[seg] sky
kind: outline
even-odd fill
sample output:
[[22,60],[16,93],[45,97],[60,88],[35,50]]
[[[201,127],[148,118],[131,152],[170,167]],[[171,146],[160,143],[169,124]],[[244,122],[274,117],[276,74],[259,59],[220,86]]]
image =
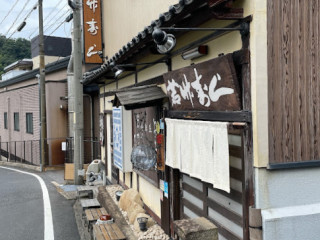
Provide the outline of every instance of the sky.
[[[38,0],[0,0],[0,34],[13,39],[20,38],[24,38],[30,40],[34,37],[38,35],[39,31],[39,25],[38,8],[32,11],[33,7],[38,4]],[[72,21],[68,23],[65,22],[66,17],[71,13],[70,7],[68,5],[66,0],[43,0],[43,11],[44,31],[44,35],[56,36],[61,37],[71,37]],[[26,24],[24,28],[20,32],[16,31],[19,26],[25,19]]]

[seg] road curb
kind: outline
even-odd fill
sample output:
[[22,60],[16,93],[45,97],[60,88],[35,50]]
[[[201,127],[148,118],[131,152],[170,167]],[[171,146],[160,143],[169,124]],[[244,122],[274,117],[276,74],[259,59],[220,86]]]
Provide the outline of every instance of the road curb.
[[0,166],[6,166],[15,167],[27,169],[36,171],[41,172],[39,166],[35,166],[21,163],[11,162],[0,161]]

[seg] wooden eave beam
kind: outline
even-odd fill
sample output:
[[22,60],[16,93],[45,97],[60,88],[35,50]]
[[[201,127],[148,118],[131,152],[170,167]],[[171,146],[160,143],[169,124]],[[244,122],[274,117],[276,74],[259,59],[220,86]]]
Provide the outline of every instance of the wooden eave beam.
[[[173,17],[168,22],[164,22],[163,27],[169,27],[174,25],[177,27],[196,27],[213,18],[220,20],[239,20],[243,19],[243,8],[231,8],[234,1],[232,0],[201,0],[199,1],[195,1],[191,4],[186,6],[184,10],[185,14],[180,14]],[[129,62],[136,58],[136,54],[139,53],[139,56],[150,53],[155,54],[155,49],[149,44],[154,42],[153,41],[151,34],[144,39],[129,50],[125,55],[120,57],[117,61],[117,63]],[[185,33],[181,32],[174,35],[177,37]]]
[[243,8],[234,8],[230,9],[225,9],[213,10],[211,11],[214,18],[218,20],[238,20],[243,18],[245,16],[243,15],[244,11]]
[[238,20],[243,18],[243,8],[233,8],[233,6],[234,0],[209,0],[208,3],[208,5],[212,12],[213,17],[219,20]]
[[226,6],[231,6],[233,2],[233,0],[208,0],[208,6],[211,8],[223,5]]

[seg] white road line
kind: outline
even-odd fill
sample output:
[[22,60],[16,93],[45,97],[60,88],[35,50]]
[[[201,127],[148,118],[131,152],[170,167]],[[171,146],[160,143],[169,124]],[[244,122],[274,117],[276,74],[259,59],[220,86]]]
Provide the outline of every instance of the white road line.
[[0,166],[0,168],[1,168],[14,171],[21,173],[30,175],[34,177],[39,181],[42,191],[43,195],[44,213],[44,240],[54,240],[54,233],[53,226],[52,213],[49,195],[48,190],[42,178],[35,174],[14,169]]

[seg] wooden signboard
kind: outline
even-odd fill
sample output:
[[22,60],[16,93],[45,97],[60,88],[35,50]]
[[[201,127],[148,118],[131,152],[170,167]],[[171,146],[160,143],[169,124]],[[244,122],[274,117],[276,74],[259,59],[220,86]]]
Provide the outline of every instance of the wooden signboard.
[[165,141],[164,134],[157,134],[157,170],[162,171],[166,170],[165,169]]
[[85,63],[102,63],[102,59],[99,56],[99,51],[102,51],[102,40],[101,17],[101,0],[83,0],[83,23],[84,45]]
[[240,93],[239,85],[231,53],[199,64],[190,66],[164,74],[164,78],[166,85],[167,95],[169,96],[170,104],[172,110],[190,110],[213,111],[234,111],[241,110]]

